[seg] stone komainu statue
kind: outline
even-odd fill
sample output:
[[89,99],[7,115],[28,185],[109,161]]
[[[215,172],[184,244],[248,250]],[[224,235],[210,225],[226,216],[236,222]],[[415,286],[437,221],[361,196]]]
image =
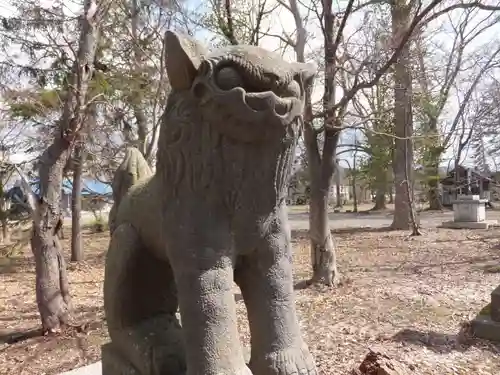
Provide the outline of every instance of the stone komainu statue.
[[131,187],[137,183],[140,179],[149,178],[153,174],[147,162],[142,155],[142,153],[135,147],[127,147],[124,159],[116,171],[112,182],[113,200],[113,204],[109,213],[109,217],[108,221],[111,234],[115,228],[115,221],[117,208],[123,198]]
[[[180,375],[268,375],[317,374],[314,361],[301,336],[293,296],[291,243],[285,199],[303,111],[305,93],[311,85],[317,68],[311,64],[286,63],[277,55],[254,46],[232,46],[209,52],[189,37],[167,31],[166,38],[166,69],[172,87],[160,132],[155,175],[136,181],[115,208],[111,240],[106,262],[104,289],[104,308],[111,342],[103,347],[103,374]],[[247,308],[251,334],[251,359],[247,368],[239,340],[233,291],[233,279],[239,285]],[[174,315],[180,307],[182,328]]]

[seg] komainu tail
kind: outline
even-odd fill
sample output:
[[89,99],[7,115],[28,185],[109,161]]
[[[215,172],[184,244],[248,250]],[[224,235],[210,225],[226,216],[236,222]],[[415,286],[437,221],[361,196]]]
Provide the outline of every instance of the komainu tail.
[[114,200],[112,207],[110,211],[108,220],[110,233],[113,233],[115,218],[119,204],[132,186],[137,183],[138,180],[151,176],[153,173],[147,162],[141,152],[135,147],[127,147],[124,160],[116,171],[112,183],[113,200]]

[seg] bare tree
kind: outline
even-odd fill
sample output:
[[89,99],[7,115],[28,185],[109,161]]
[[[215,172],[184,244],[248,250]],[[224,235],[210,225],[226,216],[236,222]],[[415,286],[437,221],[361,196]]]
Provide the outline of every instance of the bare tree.
[[71,163],[73,168],[71,204],[72,225],[71,230],[72,235],[71,238],[71,261],[82,261],[84,256],[82,247],[81,228],[80,221],[81,217],[82,201],[82,179],[85,150],[83,140],[77,140],[78,144],[75,146]]
[[[417,91],[414,95],[418,126],[416,131],[419,136],[415,142],[417,149],[420,153],[428,190],[429,209],[442,209],[442,204],[438,193],[439,167],[443,154],[450,146],[453,134],[457,132],[456,125],[446,129],[443,119],[453,86],[460,76],[477,76],[478,80],[471,80],[469,88],[473,89],[492,67],[492,63],[486,64],[475,73],[476,60],[477,48],[471,49],[471,45],[477,43],[479,37],[486,34],[498,21],[498,16],[495,11],[485,12],[478,12],[473,9],[465,9],[459,17],[455,18],[448,17],[448,23],[444,23],[452,28],[454,37],[450,47],[442,46],[442,51],[434,49],[430,51],[430,42],[424,41],[424,34],[415,38],[415,55],[417,64],[414,69],[416,73]],[[432,36],[436,30],[430,30]],[[491,49],[491,42],[486,45]],[[447,63],[443,67],[442,60]]]
[[471,139],[476,161],[480,159],[477,164],[481,166],[484,172],[487,172],[491,163],[495,174],[500,171],[498,167],[499,163],[500,149],[500,133],[499,129],[500,119],[500,82],[492,75],[485,84],[476,91],[470,105],[474,108],[468,116],[470,125],[474,128]]
[[[414,231],[418,232],[415,220],[412,198],[413,144],[411,140],[413,132],[412,95],[412,80],[410,68],[410,44],[406,43],[402,49],[400,56],[394,66],[394,135],[395,133],[393,168],[395,183],[395,208],[393,221],[391,227],[395,229],[408,229],[412,222]],[[403,36],[411,21],[411,4],[405,0],[391,0],[392,34],[395,44]]]
[[[335,78],[341,68],[348,69],[343,63],[342,52],[351,48],[340,48],[345,42],[343,36],[347,20],[354,12],[372,4],[371,2],[354,7],[354,2],[350,0],[338,17],[333,12],[331,1],[325,0],[321,4],[315,3],[309,10],[317,15],[320,20],[325,42],[325,92],[323,98],[323,111],[314,115],[310,95],[306,104],[304,133],[311,181],[310,230],[313,276],[310,282],[321,282],[327,285],[333,285],[338,279],[338,273],[334,245],[329,226],[328,211],[328,197],[336,164],[335,160],[340,132],[343,128],[342,119],[348,106],[359,91],[376,85],[380,80],[399,59],[402,53],[407,54],[406,45],[415,30],[454,9],[478,8],[492,10],[500,9],[498,6],[486,5],[478,2],[454,4],[432,12],[442,1],[434,0],[424,7],[420,4],[411,14],[407,5],[400,3],[401,7],[394,9],[401,20],[396,19],[396,24],[400,25],[388,58],[382,61],[378,57],[358,62],[355,70],[349,70],[353,77],[352,85],[344,90],[343,96],[336,101]],[[289,41],[296,53],[297,60],[304,61],[307,35],[306,26],[296,0],[289,0],[288,3],[280,3],[293,14],[296,28],[295,39]],[[406,126],[399,128],[396,138],[400,138],[398,148],[403,157],[403,161],[397,169],[400,181],[405,182],[412,172],[407,169],[409,163],[404,156],[411,155],[411,145],[407,145],[404,139],[412,135],[408,130],[409,118],[400,122]],[[399,187],[400,213],[396,214],[408,224],[410,210],[406,209],[405,199],[408,195],[408,190],[404,187]],[[400,116],[412,116],[405,113],[409,103],[403,97],[407,89],[399,88],[397,94],[400,98]],[[361,73],[366,66],[376,66],[374,75],[365,79]],[[403,56],[403,64],[400,63],[400,79],[407,81],[406,69]],[[314,127],[313,119],[319,117],[323,118],[323,126]],[[323,147],[319,148],[320,134],[323,138]],[[399,223],[397,218],[394,223]]]
[[62,326],[68,324],[71,313],[71,302],[65,262],[57,236],[61,221],[60,199],[64,168],[70,156],[76,140],[83,126],[85,109],[89,102],[87,96],[88,86],[94,70],[94,58],[99,38],[101,23],[106,14],[111,2],[104,0],[97,3],[92,1],[86,1],[83,14],[81,18],[81,29],[78,50],[69,79],[68,91],[59,124],[52,143],[40,158],[38,167],[40,179],[40,198],[33,210],[33,230],[31,244],[36,266],[36,295],[44,332],[58,332]]
[[206,16],[200,17],[203,27],[222,37],[223,43],[226,41],[233,45],[242,44],[255,45],[259,45],[264,36],[268,36],[271,28],[269,22],[269,18],[272,14],[279,6],[275,1],[265,0],[237,1],[221,0],[209,0],[211,11]]

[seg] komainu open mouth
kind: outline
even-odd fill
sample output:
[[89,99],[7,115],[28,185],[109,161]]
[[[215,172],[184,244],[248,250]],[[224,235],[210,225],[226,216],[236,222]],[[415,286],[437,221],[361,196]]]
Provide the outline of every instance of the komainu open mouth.
[[243,101],[248,108],[256,112],[265,112],[286,119],[300,115],[302,108],[302,103],[301,99],[302,93],[300,83],[295,80],[292,80],[285,84],[277,77],[273,80],[268,76],[263,79],[257,79],[241,73],[242,69],[236,66],[230,66],[225,65],[221,68],[217,65],[214,69],[214,73],[213,78],[216,88],[220,90],[219,95],[225,92],[229,94],[240,92]]

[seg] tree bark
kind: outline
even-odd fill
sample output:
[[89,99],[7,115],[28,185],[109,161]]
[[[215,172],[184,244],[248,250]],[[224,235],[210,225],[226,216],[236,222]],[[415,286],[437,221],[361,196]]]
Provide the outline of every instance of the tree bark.
[[[313,275],[309,283],[322,282],[327,285],[333,285],[338,278],[335,249],[329,225],[328,208],[329,195],[332,184],[332,179],[335,169],[335,158],[340,129],[326,129],[322,152],[320,152],[317,132],[312,125],[313,117],[311,93],[306,91],[304,118],[304,135],[310,180],[310,199],[309,232],[311,247],[311,259]],[[305,62],[305,49],[307,38],[307,33],[300,12],[297,0],[289,0],[290,10],[294,18],[297,31],[296,36],[295,51],[298,62]],[[325,22],[328,26],[328,43],[325,35],[325,48],[328,52],[325,58],[329,63],[329,68],[334,68],[333,31],[333,24],[334,16],[331,9],[331,1],[325,1],[326,8],[330,10],[327,15]],[[329,104],[334,102],[333,89],[335,75],[333,69],[325,81],[325,87],[329,87],[331,91],[324,93]]]
[[374,208],[373,206],[372,210],[375,211],[380,210],[384,210],[387,208],[386,203],[386,194],[384,189],[379,187],[376,191]]
[[386,210],[386,196],[388,183],[387,180],[387,171],[381,170],[376,173],[375,178],[375,187],[376,191],[375,200],[375,204],[372,210]]
[[[410,229],[411,215],[411,203],[408,199],[407,189],[411,187],[412,175],[413,153],[413,145],[410,139],[413,133],[412,112],[412,82],[410,70],[410,52],[409,43],[406,43],[402,50],[398,59],[394,66],[395,88],[395,107],[394,111],[395,131],[395,145],[393,167],[395,182],[395,208],[393,221],[391,227],[395,229],[405,230]],[[391,6],[392,22],[392,30],[394,43],[399,43],[399,39],[405,33],[410,20],[410,6],[403,0],[392,0]],[[407,180],[407,175],[410,180]]]
[[8,216],[9,214],[8,207],[4,193],[3,186],[0,192],[3,195],[0,199],[0,220],[2,228],[2,237],[0,242],[4,244],[6,244],[10,243],[10,230],[8,224]]
[[65,325],[69,323],[71,308],[67,274],[65,262],[57,234],[61,225],[61,212],[60,201],[64,168],[71,154],[72,149],[84,122],[84,115],[85,109],[88,104],[87,97],[88,86],[93,73],[96,48],[98,43],[100,23],[103,16],[107,11],[109,4],[108,0],[103,0],[97,4],[92,1],[86,1],[84,13],[81,17],[81,32],[77,57],[74,63],[72,72],[69,78],[68,91],[61,118],[52,143],[41,156],[39,160],[40,199],[33,213],[33,228],[31,244],[36,266],[36,297],[44,332],[57,332]]
[[[311,195],[309,224],[310,228],[311,256],[313,275],[310,283],[320,282],[332,287],[338,280],[339,276],[336,261],[336,253],[330,229],[328,213],[328,201],[330,189],[332,185],[334,174],[337,168],[337,181],[340,180],[336,159],[336,151],[341,129],[339,114],[341,111],[331,111],[335,101],[335,59],[334,26],[335,16],[332,10],[332,1],[327,0],[323,1],[324,18],[324,29],[325,67],[326,75],[324,85],[323,105],[325,112],[324,119],[324,140],[322,153],[319,152],[317,133],[312,127],[312,123],[308,125],[305,133],[311,181]],[[306,117],[312,119],[312,110],[310,94],[308,95],[306,113]],[[341,199],[338,191],[337,200]]]
[[313,273],[310,283],[322,283],[328,286],[333,286],[338,282],[339,276],[336,258],[336,252],[330,228],[328,212],[328,205],[330,189],[336,165],[334,150],[338,142],[339,132],[331,129],[325,129],[325,139],[322,158],[319,153],[317,139],[310,136],[312,128],[307,131],[309,135],[306,139],[309,163],[311,194],[309,218],[309,231],[311,247],[311,260]]
[[439,192],[439,178],[438,180],[439,170],[438,165],[433,165],[432,168],[429,168],[428,179],[428,192],[429,210],[442,210],[443,207]]
[[[336,207],[341,208],[343,205],[343,200],[341,194],[340,181],[339,181],[340,179],[337,175],[335,184],[336,186]],[[338,175],[338,170],[337,173]]]
[[7,217],[5,216],[6,217],[2,217],[1,223],[2,227],[2,243],[4,244],[8,244],[11,242],[11,238],[10,234],[11,234],[9,229]]
[[352,178],[353,180],[353,184],[352,182],[353,188],[353,210],[354,212],[358,212],[358,202],[357,191],[356,180],[356,176],[355,172]]
[[44,332],[58,332],[61,327],[69,323],[68,319],[71,308],[67,273],[65,263],[57,235],[61,218],[60,211],[60,203],[63,174],[63,170],[70,152],[70,143],[63,138],[56,138],[40,158],[40,188],[42,199],[35,213],[31,245],[36,267],[36,297]]
[[336,256],[336,251],[329,226],[328,209],[328,199],[329,193],[323,189],[316,187],[311,189],[311,197],[309,217],[309,230],[311,249],[311,260],[313,275],[309,283],[315,283],[320,282],[328,286],[333,286],[339,278],[337,267]]
[[6,176],[5,172],[0,172],[0,220],[2,227],[2,238],[0,242],[4,244],[10,243],[10,232],[8,224],[8,218],[10,206],[10,201],[6,200],[8,199],[5,194],[5,184]]
[[69,324],[71,313],[71,300],[65,262],[57,236],[50,233],[47,235],[36,230],[32,237],[31,244],[32,248],[36,249],[35,258],[36,282],[36,296],[38,308],[42,319],[42,325],[44,332],[58,332],[62,326]]
[[81,196],[82,186],[82,177],[84,154],[83,145],[81,144],[74,149],[73,164],[74,164],[73,173],[72,198],[72,215],[71,248],[71,261],[75,262],[83,260],[84,255],[83,252],[81,234],[81,225],[80,221],[81,217],[82,194]]

